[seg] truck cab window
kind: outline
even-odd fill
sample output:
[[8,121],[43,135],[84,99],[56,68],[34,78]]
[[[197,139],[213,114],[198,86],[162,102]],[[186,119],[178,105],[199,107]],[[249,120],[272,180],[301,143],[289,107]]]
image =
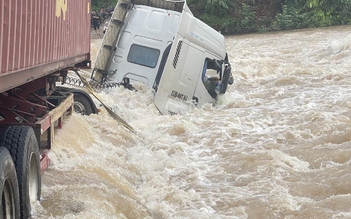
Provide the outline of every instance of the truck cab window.
[[204,67],[203,69],[202,76],[202,80],[206,88],[210,95],[214,98],[216,98],[218,94],[218,86],[221,79],[221,66],[213,59],[205,59]]
[[158,59],[160,54],[160,51],[156,49],[151,48],[135,44],[133,44],[130,49],[127,59],[127,61],[133,63],[144,66],[152,68],[155,68],[157,64]]

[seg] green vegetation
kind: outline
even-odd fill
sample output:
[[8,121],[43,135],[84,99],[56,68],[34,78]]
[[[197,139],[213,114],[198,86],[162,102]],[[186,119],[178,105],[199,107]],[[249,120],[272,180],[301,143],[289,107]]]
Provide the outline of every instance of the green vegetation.
[[98,12],[99,12],[101,8],[105,8],[106,9],[110,7],[114,7],[117,4],[118,0],[91,0],[92,10]]
[[[283,30],[305,28],[319,27],[351,24],[351,0],[186,0],[194,15],[209,25],[225,34],[237,34]],[[101,7],[105,7],[114,6],[118,0],[92,0],[92,6],[93,10],[99,11]]]

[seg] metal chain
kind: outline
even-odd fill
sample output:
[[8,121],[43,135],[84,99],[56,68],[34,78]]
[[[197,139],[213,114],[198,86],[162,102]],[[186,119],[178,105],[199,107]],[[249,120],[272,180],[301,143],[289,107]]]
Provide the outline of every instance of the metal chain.
[[[124,84],[119,83],[109,82],[110,83],[104,82],[98,82],[91,80],[88,82],[91,87],[95,89],[101,89],[112,88],[116,88]],[[66,79],[63,83],[63,84],[67,84],[78,87],[86,87],[84,83],[78,78],[74,78],[74,77],[67,76],[65,79]]]

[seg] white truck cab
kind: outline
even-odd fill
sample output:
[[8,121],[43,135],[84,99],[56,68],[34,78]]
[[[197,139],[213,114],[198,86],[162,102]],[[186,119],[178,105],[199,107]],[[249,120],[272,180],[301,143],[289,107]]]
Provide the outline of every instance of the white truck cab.
[[126,85],[133,84],[134,81],[143,82],[155,92],[154,104],[162,114],[173,113],[182,113],[188,111],[191,106],[207,103],[215,103],[218,96],[225,93],[228,85],[233,83],[230,66],[225,48],[225,40],[224,36],[193,16],[185,1],[149,0],[119,0],[99,50],[91,78],[100,83],[120,83]]

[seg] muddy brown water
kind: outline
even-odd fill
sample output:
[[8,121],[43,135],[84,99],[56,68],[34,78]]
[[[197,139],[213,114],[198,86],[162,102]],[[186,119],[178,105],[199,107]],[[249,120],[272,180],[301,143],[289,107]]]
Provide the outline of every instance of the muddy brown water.
[[[351,32],[351,26],[334,27],[226,37],[229,56],[235,81],[216,106],[206,105],[201,108],[196,108],[184,115],[160,115],[153,104],[153,93],[141,84],[137,85],[138,93],[121,88],[105,90],[98,93],[101,99],[138,131],[138,134],[133,134],[121,127],[104,111],[99,115],[83,116],[75,114],[65,121],[63,129],[57,131],[50,156],[52,163],[43,176],[42,197],[33,210],[34,218],[152,218],[235,219],[276,218],[293,219],[307,218],[330,219],[351,218]],[[100,39],[92,39],[93,57],[100,45]]]

